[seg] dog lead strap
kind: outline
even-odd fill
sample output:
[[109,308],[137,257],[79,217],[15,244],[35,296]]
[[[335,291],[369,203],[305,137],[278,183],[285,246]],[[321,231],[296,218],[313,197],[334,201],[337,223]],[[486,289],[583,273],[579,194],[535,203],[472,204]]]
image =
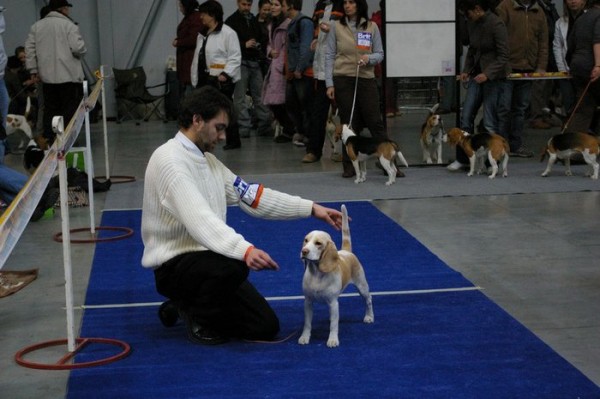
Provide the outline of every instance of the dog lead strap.
[[360,64],[357,64],[356,77],[354,90],[352,107],[350,117],[350,119],[348,123],[348,129],[349,127],[352,131],[352,124],[353,116],[355,108],[357,94],[357,90],[359,75]]

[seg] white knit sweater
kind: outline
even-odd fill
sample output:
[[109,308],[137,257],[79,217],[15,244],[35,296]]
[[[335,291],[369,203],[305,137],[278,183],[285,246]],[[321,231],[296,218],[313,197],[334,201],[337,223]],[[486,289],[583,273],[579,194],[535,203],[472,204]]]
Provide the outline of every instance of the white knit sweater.
[[142,237],[144,245],[142,265],[148,268],[156,268],[168,260],[180,254],[195,251],[210,250],[241,261],[247,250],[252,244],[226,224],[226,216],[227,206],[237,204],[247,213],[259,217],[270,219],[292,219],[311,216],[313,202],[294,196],[264,188],[257,206],[253,208],[243,203],[234,187],[234,183],[238,177],[210,153],[203,154],[186,147],[181,140],[171,139],[156,150],[150,158],[145,175],[142,221]]

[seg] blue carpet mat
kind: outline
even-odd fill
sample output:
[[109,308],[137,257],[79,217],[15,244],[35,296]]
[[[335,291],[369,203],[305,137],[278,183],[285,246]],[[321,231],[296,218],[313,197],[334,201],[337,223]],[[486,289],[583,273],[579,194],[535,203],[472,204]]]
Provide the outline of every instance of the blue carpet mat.
[[[80,336],[117,338],[128,342],[133,350],[128,358],[104,366],[71,371],[67,398],[306,398],[311,397],[444,398],[500,398],[521,397],[600,398],[600,389],[524,327],[478,291],[463,291],[374,297],[375,324],[362,324],[364,305],[359,296],[340,299],[340,348],[328,349],[325,344],[328,333],[328,311],[324,305],[316,306],[312,342],[305,347],[296,343],[303,321],[303,304],[301,300],[280,300],[271,302],[281,321],[282,337],[294,334],[289,340],[278,344],[235,342],[217,347],[196,346],[186,341],[182,324],[169,329],[163,327],[158,320],[155,306],[96,309],[86,309]],[[363,262],[372,291],[389,291],[473,287],[461,275],[453,271],[400,227],[368,203],[348,203],[355,251]],[[139,237],[140,211],[104,212],[102,225],[132,226],[139,234],[131,239],[97,245],[86,305],[119,304],[161,301],[161,297],[155,293],[152,273],[139,266],[142,247]],[[312,220],[285,222],[258,221],[233,208],[229,212],[229,222],[253,242],[265,249],[281,264],[281,272],[252,273],[254,283],[265,296],[301,295],[302,267],[298,258],[300,244],[305,233],[315,228],[324,229],[323,224]],[[98,348],[79,355],[78,362],[109,355],[107,348]],[[339,244],[339,233],[331,231],[332,235]]]

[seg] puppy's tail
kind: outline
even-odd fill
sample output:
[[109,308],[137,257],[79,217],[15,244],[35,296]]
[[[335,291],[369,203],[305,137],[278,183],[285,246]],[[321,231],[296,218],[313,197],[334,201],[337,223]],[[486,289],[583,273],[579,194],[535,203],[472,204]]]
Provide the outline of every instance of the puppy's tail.
[[348,215],[347,210],[345,205],[341,205],[342,219],[342,244],[341,249],[346,251],[352,252],[352,248],[351,237],[350,233]]

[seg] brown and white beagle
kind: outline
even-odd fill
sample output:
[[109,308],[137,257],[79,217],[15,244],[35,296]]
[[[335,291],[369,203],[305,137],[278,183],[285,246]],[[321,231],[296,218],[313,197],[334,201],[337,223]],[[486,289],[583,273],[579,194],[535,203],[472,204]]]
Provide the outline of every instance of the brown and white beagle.
[[356,173],[356,179],[353,181],[358,184],[366,181],[366,160],[371,157],[377,157],[388,176],[388,181],[384,184],[389,185],[395,183],[397,169],[395,162],[396,157],[404,166],[408,167],[408,163],[399,149],[398,144],[389,139],[378,140],[368,137],[357,136],[348,126],[344,124],[341,131],[341,139],[352,162]]
[[507,166],[509,158],[509,146],[507,141],[500,135],[493,133],[481,133],[473,135],[458,128],[453,128],[449,131],[447,139],[449,144],[453,146],[459,145],[464,151],[469,159],[470,165],[468,176],[474,175],[476,163],[478,163],[478,174],[485,169],[485,156],[490,163],[493,172],[489,176],[490,179],[494,179],[498,171],[498,161],[502,161],[502,176],[507,178]]
[[434,163],[439,164],[443,164],[442,155],[442,143],[447,140],[441,116],[438,114],[430,113],[421,128],[420,139],[420,143],[423,155],[423,162],[430,164]]
[[565,164],[567,176],[571,176],[570,161],[571,156],[578,153],[582,154],[584,160],[590,167],[590,171],[587,175],[594,179],[598,179],[599,169],[599,165],[597,161],[597,157],[599,152],[599,144],[600,138],[584,133],[577,132],[575,133],[564,133],[553,136],[548,142],[543,151],[540,161],[543,161],[547,153],[549,155],[548,164],[542,175],[544,177],[548,176],[554,163],[559,159],[563,159]]
[[313,312],[313,302],[317,301],[327,303],[330,313],[330,331],[327,343],[328,347],[339,347],[338,329],[339,319],[339,309],[338,298],[345,288],[351,282],[355,285],[366,304],[366,310],[363,322],[372,323],[374,319],[372,300],[363,268],[359,260],[352,252],[352,247],[346,206],[342,205],[341,210],[343,215],[342,230],[342,249],[338,251],[330,235],[323,231],[313,230],[305,236],[300,255],[305,267],[303,282],[303,290],[305,298],[304,308],[305,318],[303,331],[298,341],[299,344],[308,344],[311,336]]

